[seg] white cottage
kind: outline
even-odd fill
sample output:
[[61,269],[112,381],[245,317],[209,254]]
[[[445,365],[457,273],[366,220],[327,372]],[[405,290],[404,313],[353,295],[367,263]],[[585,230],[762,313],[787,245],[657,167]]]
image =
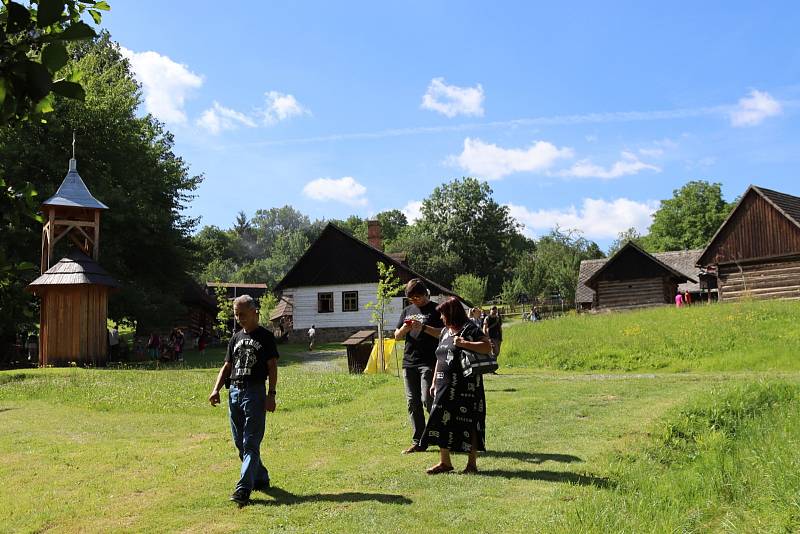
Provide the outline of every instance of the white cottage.
[[[293,330],[289,336],[297,341],[305,339],[307,331],[313,324],[317,331],[317,339],[321,341],[342,341],[359,330],[375,328],[371,320],[372,312],[366,305],[370,302],[375,302],[378,278],[377,262],[394,266],[398,277],[404,283],[413,278],[422,278],[431,290],[433,301],[448,296],[457,296],[453,292],[413,271],[399,256],[385,254],[380,248],[380,227],[374,222],[369,223],[370,244],[365,243],[329,223],[315,241],[274,289],[285,297],[291,297],[293,305],[292,318]],[[387,329],[393,329],[399,318],[405,299],[400,296],[394,298],[386,320]]]

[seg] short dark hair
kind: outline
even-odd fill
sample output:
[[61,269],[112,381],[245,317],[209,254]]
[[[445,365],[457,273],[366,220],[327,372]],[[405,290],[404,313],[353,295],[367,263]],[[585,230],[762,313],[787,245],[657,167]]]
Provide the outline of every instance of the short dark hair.
[[436,307],[436,311],[440,313],[443,317],[445,325],[460,328],[467,322],[468,318],[460,301],[455,297],[450,297],[442,302]]
[[405,287],[405,293],[406,297],[421,295],[428,295],[428,289],[426,285],[422,280],[418,278],[413,279],[409,280]]

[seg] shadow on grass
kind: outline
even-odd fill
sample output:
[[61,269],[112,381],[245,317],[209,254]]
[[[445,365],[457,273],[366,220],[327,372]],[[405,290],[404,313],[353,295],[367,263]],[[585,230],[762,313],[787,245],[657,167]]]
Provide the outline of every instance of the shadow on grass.
[[608,478],[579,474],[570,472],[548,471],[503,470],[493,470],[479,471],[478,475],[482,476],[497,477],[512,479],[535,480],[553,482],[558,482],[586,486],[592,486],[600,488],[608,488],[614,485]]
[[13,410],[15,408],[0,408],[0,413],[1,413]]
[[479,454],[483,457],[509,458],[535,464],[540,464],[546,461],[551,461],[565,463],[583,462],[582,458],[572,455],[530,452],[522,451],[498,451],[490,450]]
[[275,500],[255,499],[251,499],[250,503],[255,505],[274,506],[279,506],[300,504],[310,502],[336,502],[349,503],[373,501],[385,504],[397,504],[408,505],[414,502],[409,498],[399,495],[376,493],[348,492],[336,494],[322,494],[300,495],[292,493],[277,487],[271,487],[266,493],[271,496]]
[[516,392],[519,390],[516,388],[510,388],[496,389],[486,388],[485,391],[490,392]]

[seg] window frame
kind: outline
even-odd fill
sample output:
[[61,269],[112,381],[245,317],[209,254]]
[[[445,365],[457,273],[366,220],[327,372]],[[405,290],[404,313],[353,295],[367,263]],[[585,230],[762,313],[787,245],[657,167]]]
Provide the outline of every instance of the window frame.
[[[334,313],[335,309],[334,302],[334,292],[317,292],[317,313]],[[330,302],[330,309],[324,311],[322,308],[323,297]]]
[[[357,290],[353,291],[342,291],[342,312],[358,312],[359,308],[358,291]],[[354,303],[355,307],[353,309],[349,309],[346,305],[348,297],[353,298],[353,294],[355,299]]]

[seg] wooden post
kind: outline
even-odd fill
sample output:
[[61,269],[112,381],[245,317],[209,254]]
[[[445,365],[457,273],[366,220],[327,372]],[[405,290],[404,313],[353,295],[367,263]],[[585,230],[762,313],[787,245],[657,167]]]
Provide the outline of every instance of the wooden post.
[[95,210],[94,225],[94,232],[93,255],[93,259],[98,262],[99,254],[99,244],[100,222],[100,210]]

